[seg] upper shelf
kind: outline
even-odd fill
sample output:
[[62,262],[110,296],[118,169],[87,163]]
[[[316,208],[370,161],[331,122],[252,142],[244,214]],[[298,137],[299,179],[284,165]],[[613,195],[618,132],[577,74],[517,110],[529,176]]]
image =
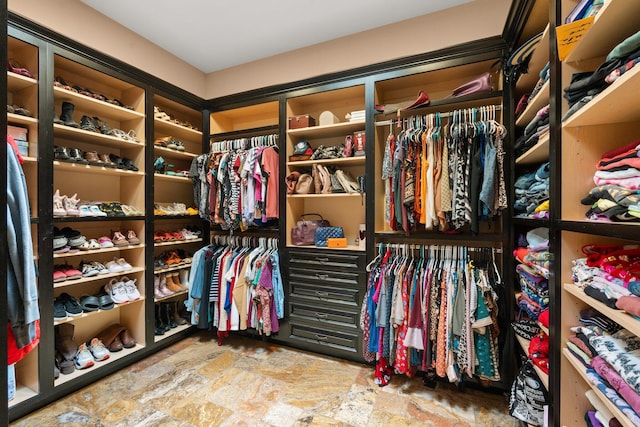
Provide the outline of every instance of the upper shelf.
[[157,117],[154,121],[154,126],[156,135],[157,137],[159,133],[175,137],[179,139],[196,140],[200,140],[202,137],[202,131],[197,130],[187,127],[165,120],[157,119]]
[[80,110],[90,111],[98,115],[100,115],[117,120],[128,120],[140,118],[144,118],[145,114],[102,101],[71,91],[55,86],[54,87],[54,97],[71,102]]
[[344,135],[346,134],[364,130],[365,126],[364,120],[359,122],[346,122],[328,125],[307,127],[306,128],[292,129],[288,130],[288,135],[304,138],[319,138]]
[[541,39],[537,45],[532,55],[528,65],[528,73],[521,75],[516,84],[516,93],[524,93],[532,90],[539,78],[539,73],[549,61],[549,34],[550,28],[548,23],[544,31]]
[[549,147],[550,137],[548,133],[544,134],[535,145],[516,159],[515,163],[519,165],[527,165],[541,163],[549,160]]
[[29,87],[34,87],[38,84],[37,80],[11,72],[7,71],[7,89],[10,91],[17,91]]
[[564,127],[572,127],[620,123],[640,120],[640,98],[638,94],[640,90],[640,66],[636,66],[624,74],[591,101],[575,113],[564,122]]
[[139,142],[129,141],[109,135],[105,135],[101,133],[89,131],[59,124],[54,124],[54,133],[56,137],[64,137],[75,141],[79,141],[103,145],[111,147],[144,147],[144,142]]
[[606,56],[615,45],[638,31],[637,20],[630,18],[640,16],[640,2],[636,1],[622,0],[608,0],[602,7],[599,12],[595,17],[594,22],[591,27],[565,59],[566,62],[576,62],[581,60]]
[[366,158],[365,156],[361,156],[357,157],[340,158],[332,159],[321,159],[315,160],[293,161],[287,162],[287,166],[311,166],[315,164],[326,164],[346,166],[357,165],[364,165]]

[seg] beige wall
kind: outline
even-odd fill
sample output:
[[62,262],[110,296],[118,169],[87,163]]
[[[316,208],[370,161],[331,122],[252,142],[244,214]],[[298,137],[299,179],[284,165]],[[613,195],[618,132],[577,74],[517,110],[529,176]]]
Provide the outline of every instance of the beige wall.
[[204,73],[161,48],[84,4],[79,0],[8,0],[8,9],[50,29],[97,50],[114,57],[199,96],[203,98],[206,78]]
[[478,0],[464,5],[353,35],[212,73],[207,75],[77,0],[8,0],[8,9],[68,37],[121,60],[197,95],[208,99],[272,85],[280,84],[435,50],[478,39],[501,34],[511,0]]

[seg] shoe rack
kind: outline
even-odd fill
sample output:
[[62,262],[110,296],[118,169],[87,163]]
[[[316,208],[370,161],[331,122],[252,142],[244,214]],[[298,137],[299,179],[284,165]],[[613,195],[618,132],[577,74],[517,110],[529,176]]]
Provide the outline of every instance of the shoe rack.
[[[96,217],[78,217],[70,215],[54,218],[52,225],[60,229],[67,227],[80,231],[87,239],[113,235],[118,231],[126,235],[128,230],[133,230],[137,236],[145,236],[144,208],[147,191],[145,184],[145,148],[146,144],[145,125],[145,88],[116,78],[60,55],[54,55],[54,72],[57,85],[52,88],[56,116],[66,123],[53,123],[54,145],[83,153],[82,159],[93,160],[90,164],[53,158],[53,188],[69,198],[76,193],[80,204],[94,202],[116,202],[140,210],[140,215]],[[76,370],[71,374],[58,376],[53,387],[58,387],[93,370],[102,369],[116,361],[146,347],[145,300],[148,296],[145,280],[145,242],[136,245],[130,245],[53,255],[53,265],[68,264],[77,267],[81,261],[98,261],[104,264],[115,259],[124,258],[133,268],[123,273],[112,273],[53,283],[53,297],[58,298],[63,292],[79,298],[84,295],[98,295],[111,279],[119,280],[125,276],[136,281],[141,296],[138,300],[117,304],[110,310],[99,310],[53,323],[72,323],[74,327],[74,340],[77,344],[88,341],[110,324],[117,323],[127,327],[137,342],[135,347],[112,354],[109,359],[86,370]],[[87,155],[93,152],[129,159],[138,170],[108,167],[103,161],[101,165]],[[84,118],[92,118],[108,125],[109,131],[102,132],[85,127]],[[108,133],[118,128],[131,138],[119,137]],[[122,105],[106,102],[115,99]]]
[[[168,97],[155,94],[153,98],[154,108],[154,135],[153,156],[155,165],[159,158],[163,159],[164,167],[154,168],[154,219],[153,224],[154,246],[154,312],[156,316],[156,333],[159,325],[171,324],[165,309],[169,304],[181,313],[185,312],[184,303],[188,296],[188,291],[185,287],[190,267],[190,256],[203,245],[205,240],[202,236],[188,239],[180,233],[184,228],[196,226],[202,230],[202,220],[194,210],[188,212],[181,208],[198,208],[194,204],[193,183],[188,174],[193,160],[202,153],[203,140],[202,123],[202,113]],[[192,326],[188,322],[166,329],[163,334],[154,333],[154,342],[159,342]],[[174,277],[180,285],[172,285]],[[168,238],[154,238],[163,234]]]
[[[610,410],[622,425],[629,426],[633,425],[630,419],[587,379],[584,367],[566,346],[571,327],[579,325],[580,310],[593,307],[634,335],[640,336],[639,321],[624,311],[612,309],[587,295],[573,283],[571,274],[572,260],[583,257],[581,246],[588,244],[638,244],[640,240],[640,229],[637,223],[598,222],[584,219],[588,207],[579,203],[594,186],[593,179],[596,164],[604,153],[637,140],[640,135],[639,101],[635,95],[640,87],[640,67],[631,68],[579,110],[559,124],[561,147],[560,159],[557,166],[560,182],[559,240],[561,261],[557,272],[561,301],[559,323],[561,356],[560,377],[560,425],[575,425],[583,421],[585,412],[593,409],[584,392],[593,390],[602,404]],[[568,86],[574,73],[594,70],[603,63],[607,54],[620,42],[640,30],[639,21],[629,18],[640,14],[640,3],[611,0],[603,5],[589,30],[565,59],[559,63],[561,75],[561,88]],[[576,4],[576,1],[562,0],[557,21],[562,22]],[[562,115],[568,110],[567,100],[561,99],[558,106]]]

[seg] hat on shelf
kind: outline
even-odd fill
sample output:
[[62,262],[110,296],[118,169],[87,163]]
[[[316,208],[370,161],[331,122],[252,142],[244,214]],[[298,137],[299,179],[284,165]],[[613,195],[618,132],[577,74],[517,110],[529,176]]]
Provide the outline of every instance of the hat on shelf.
[[313,150],[310,145],[309,142],[305,141],[300,141],[295,145],[294,150],[294,155],[309,155],[313,154]]

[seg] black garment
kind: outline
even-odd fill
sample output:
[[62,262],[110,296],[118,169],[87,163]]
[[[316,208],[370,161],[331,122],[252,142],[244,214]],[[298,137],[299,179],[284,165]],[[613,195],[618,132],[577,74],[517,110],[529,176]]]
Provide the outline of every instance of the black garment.
[[484,133],[481,138],[479,135],[468,139],[471,146],[470,178],[469,201],[471,205],[471,222],[470,229],[473,234],[479,234],[479,222],[482,211],[479,198],[482,184],[482,176],[483,170],[482,159],[482,155],[484,144]]
[[609,298],[600,290],[591,286],[584,287],[584,293],[591,297],[596,299],[606,305],[610,308],[617,310],[615,303],[617,299]]

